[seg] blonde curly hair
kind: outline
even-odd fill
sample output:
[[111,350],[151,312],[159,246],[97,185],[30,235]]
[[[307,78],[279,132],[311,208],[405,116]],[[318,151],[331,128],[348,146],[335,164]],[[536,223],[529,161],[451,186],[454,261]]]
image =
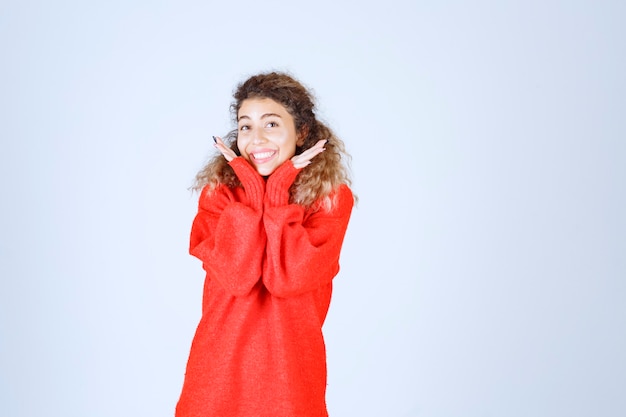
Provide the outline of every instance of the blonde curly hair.
[[[351,185],[348,166],[350,157],[346,151],[344,143],[324,124],[316,118],[313,95],[298,81],[286,73],[270,72],[252,76],[238,86],[233,95],[235,100],[230,107],[234,123],[236,124],[238,112],[245,99],[258,98],[269,98],[284,106],[294,120],[296,131],[304,135],[304,143],[296,148],[296,155],[311,147],[320,140],[326,139],[325,151],[314,157],[309,165],[301,170],[290,189],[290,202],[310,208],[318,204],[326,209],[330,209],[335,204],[329,196],[341,184]],[[232,188],[241,186],[239,179],[222,154],[218,153],[200,170],[196,176],[192,189],[198,191],[207,186],[214,190],[220,183]],[[241,155],[237,145],[237,129],[233,129],[222,139],[236,154]]]

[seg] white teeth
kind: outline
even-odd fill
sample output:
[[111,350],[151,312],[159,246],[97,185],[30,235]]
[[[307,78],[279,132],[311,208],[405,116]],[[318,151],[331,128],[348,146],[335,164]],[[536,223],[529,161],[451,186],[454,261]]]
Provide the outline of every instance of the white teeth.
[[271,152],[266,152],[252,154],[255,159],[263,159],[271,157],[274,153],[275,152],[269,151]]

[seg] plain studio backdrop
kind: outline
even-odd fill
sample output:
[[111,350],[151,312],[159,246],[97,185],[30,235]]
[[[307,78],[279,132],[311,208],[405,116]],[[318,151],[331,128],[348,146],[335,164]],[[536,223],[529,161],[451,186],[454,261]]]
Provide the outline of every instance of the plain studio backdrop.
[[236,84],[257,71],[288,70],[316,92],[320,116],[339,134],[352,154],[353,188],[360,198],[347,233],[331,309],[325,325],[329,370],[327,403],[332,417],[626,416],[626,52],[626,3],[617,1],[463,1],[307,2],[249,1],[105,2],[4,0],[0,8],[0,185],[2,199],[0,223],[0,416],[172,416],[182,384],[189,347],[200,313],[203,273],[200,262],[187,254],[190,228],[198,197],[188,191],[194,176],[213,151],[211,135],[224,134],[232,127],[228,108]]

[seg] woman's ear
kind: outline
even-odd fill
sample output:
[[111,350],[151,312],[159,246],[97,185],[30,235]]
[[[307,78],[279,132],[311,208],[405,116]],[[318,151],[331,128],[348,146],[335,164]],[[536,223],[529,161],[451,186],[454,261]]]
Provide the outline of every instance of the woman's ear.
[[302,147],[304,144],[306,137],[308,136],[309,130],[308,126],[304,125],[302,127],[299,132],[298,132],[296,145],[300,147]]

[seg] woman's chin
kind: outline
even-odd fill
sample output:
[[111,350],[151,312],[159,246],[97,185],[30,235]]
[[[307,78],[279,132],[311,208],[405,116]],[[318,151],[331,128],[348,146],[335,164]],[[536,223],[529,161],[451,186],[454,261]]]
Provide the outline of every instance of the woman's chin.
[[276,167],[255,167],[257,172],[262,176],[265,177],[270,176],[276,169]]

